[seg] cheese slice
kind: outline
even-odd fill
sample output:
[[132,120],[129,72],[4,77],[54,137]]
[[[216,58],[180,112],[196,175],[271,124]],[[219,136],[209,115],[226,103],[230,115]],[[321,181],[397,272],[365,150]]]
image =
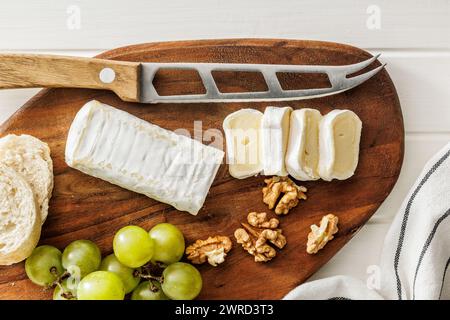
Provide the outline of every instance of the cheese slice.
[[321,114],[318,110],[305,108],[293,111],[290,117],[290,130],[289,139],[285,162],[288,173],[297,180],[306,181],[320,179],[317,169],[319,158],[319,124],[322,118]]
[[263,115],[260,111],[252,109],[241,109],[227,116],[223,122],[223,128],[225,133],[227,149],[227,162],[229,165],[229,172],[231,176],[238,179],[242,179],[259,174],[262,170],[261,153],[261,122]]
[[283,107],[279,108],[275,107],[267,107],[265,110],[262,121],[262,137],[263,169],[264,175],[288,176],[285,165],[285,156],[289,137],[290,115],[292,108],[288,107]]
[[318,170],[322,179],[329,181],[333,179],[344,180],[352,176],[354,173],[358,164],[360,139],[362,127],[362,123],[358,116],[353,112],[349,110],[334,110],[323,117],[320,126],[319,144],[320,156]]
[[194,215],[201,209],[224,155],[222,151],[216,149],[189,138],[161,128],[122,111],[96,101],[90,101],[77,114],[71,126],[67,140],[65,157],[68,165],[85,173],[157,200],[171,205],[181,211],[186,211]]

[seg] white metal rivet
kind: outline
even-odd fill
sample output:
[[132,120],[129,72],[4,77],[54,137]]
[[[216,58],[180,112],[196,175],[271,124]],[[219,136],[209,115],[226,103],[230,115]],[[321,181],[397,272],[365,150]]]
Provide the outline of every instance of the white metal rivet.
[[114,70],[110,68],[105,68],[101,70],[99,76],[100,80],[104,83],[112,83],[115,79],[115,77],[116,75]]

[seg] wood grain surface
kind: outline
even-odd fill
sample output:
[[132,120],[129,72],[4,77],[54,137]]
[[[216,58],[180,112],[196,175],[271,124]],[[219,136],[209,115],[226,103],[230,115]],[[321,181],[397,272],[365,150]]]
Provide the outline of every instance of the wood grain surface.
[[[114,106],[170,130],[185,128],[194,134],[194,121],[202,120],[202,129],[221,129],[224,116],[241,108],[250,107],[263,111],[268,103],[184,104],[145,105],[123,102],[111,92],[82,89],[53,89],[41,91],[0,127],[0,135],[25,133],[34,135],[50,145],[54,162],[55,186],[48,219],[43,228],[41,244],[52,244],[61,249],[75,239],[88,239],[96,241],[105,256],[112,251],[112,238],[118,229],[129,224],[136,224],[148,229],[157,223],[165,221],[175,224],[184,232],[187,243],[216,234],[231,236],[249,211],[269,211],[262,201],[263,176],[241,180],[232,179],[225,164],[221,166],[204,207],[196,217],[178,211],[169,206],[86,175],[68,167],[64,161],[64,150],[68,129],[76,113],[86,101],[95,99]],[[383,71],[357,88],[334,96],[288,103],[294,108],[309,107],[318,109],[324,114],[334,109],[352,109],[363,121],[360,160],[355,176],[345,181],[324,182],[320,181],[302,183],[309,188],[307,201],[301,203],[286,216],[281,218],[281,225],[289,243],[272,262],[257,265],[236,243],[224,264],[216,268],[205,265],[199,267],[205,283],[200,299],[281,299],[287,292],[303,282],[335,254],[371,216],[388,195],[397,180],[402,165],[404,146],[404,131],[401,109],[395,88],[387,72]],[[127,61],[162,62],[215,62],[343,65],[365,60],[371,55],[361,49],[334,43],[285,40],[240,40],[192,41],[136,45],[109,51],[99,57]],[[27,280],[22,263],[13,266],[0,268],[0,299],[36,299],[51,298],[51,293],[44,291]],[[319,223],[321,216],[333,212],[340,218],[340,229],[335,239],[316,255],[310,256],[304,251],[310,224]],[[179,81],[170,75],[160,74],[155,83],[162,91],[178,89],[184,92],[198,90],[198,77],[184,73]],[[255,76],[242,75],[234,78],[221,77],[222,86],[240,90],[251,87],[248,81],[255,81]],[[286,87],[306,87],[311,79],[286,75],[283,79]]]

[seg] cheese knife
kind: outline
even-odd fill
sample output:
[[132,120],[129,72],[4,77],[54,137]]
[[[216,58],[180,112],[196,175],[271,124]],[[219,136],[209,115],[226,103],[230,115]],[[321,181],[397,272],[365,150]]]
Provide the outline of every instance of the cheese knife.
[[[367,67],[378,59],[379,55],[355,64],[340,66],[312,65],[241,64],[229,63],[142,63],[90,58],[48,55],[24,54],[0,54],[0,89],[44,87],[49,88],[77,88],[104,89],[113,91],[124,101],[148,103],[230,102],[285,101],[316,98],[336,94],[353,88],[366,81],[383,69],[385,63],[367,72],[353,77],[349,76]],[[197,71],[207,92],[201,94],[171,95],[159,95],[153,83],[156,73],[162,69],[177,69]],[[220,92],[212,74],[213,71],[258,72],[262,74],[269,90],[258,92],[244,92],[228,93]],[[328,76],[331,86],[327,88],[320,88],[293,90],[283,90],[276,73],[322,73]]]

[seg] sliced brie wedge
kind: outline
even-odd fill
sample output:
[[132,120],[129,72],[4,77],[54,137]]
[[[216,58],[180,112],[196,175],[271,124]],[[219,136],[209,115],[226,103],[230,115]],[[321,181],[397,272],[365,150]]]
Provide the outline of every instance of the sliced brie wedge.
[[279,108],[275,107],[267,107],[265,110],[262,121],[262,135],[263,167],[264,175],[288,176],[285,165],[285,156],[288,142],[289,134],[291,107],[283,107]]
[[317,169],[319,158],[319,124],[322,118],[321,114],[318,110],[305,108],[293,111],[290,117],[290,130],[288,147],[285,161],[287,170],[290,175],[296,179],[303,181],[316,180],[320,178]]
[[330,181],[333,179],[344,180],[352,176],[354,173],[358,164],[360,139],[362,127],[362,123],[358,116],[353,112],[349,110],[334,110],[324,116],[320,124],[319,144],[320,156],[318,169],[320,177],[325,180]]
[[162,128],[140,119],[128,113],[96,101],[90,101],[77,114],[69,130],[65,153],[65,158],[68,165],[85,173],[154,199],[171,205],[181,211],[186,211],[194,215],[201,209],[224,156],[223,151],[204,145],[197,141]]
[[259,174],[262,170],[261,153],[261,122],[263,115],[260,111],[252,109],[241,109],[227,116],[223,122],[223,127],[226,139],[227,161],[229,165],[229,172],[231,176],[238,179],[242,179]]

